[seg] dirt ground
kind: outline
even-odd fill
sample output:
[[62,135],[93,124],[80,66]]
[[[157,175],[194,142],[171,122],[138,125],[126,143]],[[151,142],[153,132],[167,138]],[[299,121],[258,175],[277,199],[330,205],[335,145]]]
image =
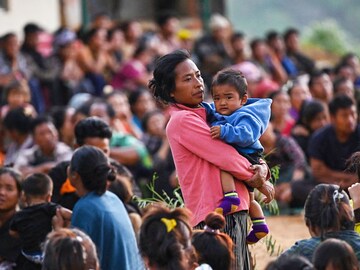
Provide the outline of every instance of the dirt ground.
[[271,237],[271,241],[274,245],[273,251],[273,255],[270,256],[271,248],[267,252],[267,246],[271,247],[265,243],[270,241],[263,240],[263,239],[254,245],[250,246],[250,251],[255,262],[255,270],[263,270],[269,261],[275,260],[278,255],[279,250],[285,250],[289,247],[293,245],[296,241],[300,239],[309,238],[310,236],[304,221],[304,215],[297,215],[295,216],[276,216],[266,217],[267,223],[270,229],[269,235],[267,239]]

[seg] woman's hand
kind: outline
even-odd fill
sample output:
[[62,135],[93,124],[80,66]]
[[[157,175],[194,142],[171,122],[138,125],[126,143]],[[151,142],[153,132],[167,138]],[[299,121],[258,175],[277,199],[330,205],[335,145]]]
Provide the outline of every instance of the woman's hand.
[[267,204],[271,202],[274,198],[275,194],[275,190],[273,184],[271,182],[267,181],[266,181],[262,187],[258,188],[259,191],[267,197],[262,201]]
[[353,200],[353,208],[354,210],[360,208],[360,183],[354,183],[356,184],[352,184],[348,189],[348,191],[352,200]]
[[268,168],[267,164],[263,163],[264,164],[254,165],[253,165],[249,168],[255,172],[255,173],[246,183],[250,186],[254,188],[258,188],[258,189],[263,186],[266,181],[268,173]]

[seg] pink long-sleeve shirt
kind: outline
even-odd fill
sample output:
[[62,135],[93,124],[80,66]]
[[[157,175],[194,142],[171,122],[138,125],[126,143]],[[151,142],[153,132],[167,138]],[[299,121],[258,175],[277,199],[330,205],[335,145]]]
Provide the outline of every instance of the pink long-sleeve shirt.
[[[177,104],[170,107],[170,119],[167,126],[166,131],[174,159],[179,181],[184,199],[185,205],[193,214],[191,222],[193,226],[203,221],[209,212],[213,211],[218,205],[223,196],[220,174],[221,169],[230,173],[239,180],[247,180],[254,174],[249,168],[251,165],[247,159],[243,157],[231,146],[219,140],[210,138],[210,129],[206,122],[206,112],[204,108],[191,108]],[[239,195],[241,203],[237,211],[249,209],[249,193],[243,181],[235,181],[236,189]]]

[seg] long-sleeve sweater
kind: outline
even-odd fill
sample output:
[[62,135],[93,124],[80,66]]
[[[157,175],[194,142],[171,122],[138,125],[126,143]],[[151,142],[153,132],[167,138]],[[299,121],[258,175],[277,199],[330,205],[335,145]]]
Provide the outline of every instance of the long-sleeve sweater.
[[267,127],[271,116],[271,106],[272,100],[267,98],[263,99],[255,98],[249,98],[246,104],[234,112],[230,115],[222,115],[216,112],[214,103],[202,103],[207,112],[207,119],[211,126],[220,126],[221,130],[220,139],[234,146],[239,153],[250,154],[257,152],[261,152],[264,150],[259,140],[260,136],[263,134]]
[[[206,122],[206,113],[205,108],[191,108],[177,104],[170,107],[170,118],[166,130],[174,160],[180,185],[184,199],[185,205],[193,214],[191,222],[193,227],[204,220],[207,214],[215,209],[218,205],[223,196],[220,174],[221,170],[231,173],[236,179],[245,181],[251,177],[253,173],[249,168],[250,164],[248,160],[238,154],[236,150],[231,146],[219,140],[211,139],[209,127]],[[241,203],[237,211],[249,209],[249,195],[243,181],[235,181],[236,189],[239,195]]]

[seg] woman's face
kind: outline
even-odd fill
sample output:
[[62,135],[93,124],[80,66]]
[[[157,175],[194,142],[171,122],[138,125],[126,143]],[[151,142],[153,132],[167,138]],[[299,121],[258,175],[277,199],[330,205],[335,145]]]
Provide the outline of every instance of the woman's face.
[[309,126],[312,132],[313,132],[320,128],[325,126],[326,125],[330,122],[328,113],[325,109],[324,111],[318,113],[312,120],[309,124]]
[[155,109],[156,107],[156,105],[154,99],[150,93],[145,91],[139,96],[137,100],[133,106],[133,110],[134,114],[141,118],[145,115],[144,114]]
[[0,213],[8,211],[15,210],[19,200],[20,194],[19,190],[17,188],[16,181],[9,173],[5,173],[5,174],[0,175]]
[[271,108],[272,114],[274,117],[275,118],[279,118],[286,117],[288,114],[291,104],[289,95],[286,93],[280,93],[275,97],[273,98],[273,102]]
[[149,118],[147,125],[147,133],[152,134],[150,135],[158,136],[160,137],[164,135],[165,129],[165,117],[162,113],[158,113],[153,115]]
[[291,103],[294,108],[298,111],[299,111],[304,100],[310,99],[311,97],[310,91],[309,90],[307,86],[299,85],[295,85],[297,86],[294,86],[291,92],[290,97]]
[[177,65],[175,69],[175,89],[170,95],[174,98],[175,102],[189,107],[197,107],[204,99],[204,83],[199,70],[193,61],[188,59],[183,62]]

